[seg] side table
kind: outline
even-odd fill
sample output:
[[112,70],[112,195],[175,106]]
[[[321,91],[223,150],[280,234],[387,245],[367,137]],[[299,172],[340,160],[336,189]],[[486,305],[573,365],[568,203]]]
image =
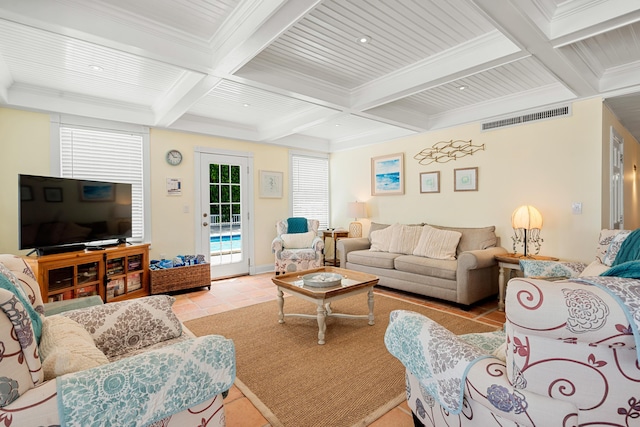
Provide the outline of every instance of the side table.
[[506,291],[504,272],[505,268],[509,270],[509,279],[513,271],[520,270],[520,265],[519,263],[521,259],[551,261],[558,261],[558,258],[538,255],[529,255],[525,256],[517,253],[508,253],[504,255],[496,255],[495,258],[499,266],[499,300],[498,311],[504,311],[505,304],[504,302]]
[[349,230],[340,230],[331,229],[327,230],[322,230],[322,236],[325,243],[326,248],[326,239],[330,236],[333,240],[334,251],[333,254],[333,259],[327,259],[325,256],[324,265],[330,265],[335,267],[339,267],[339,261],[337,257],[337,240],[340,238],[346,238],[349,234]]

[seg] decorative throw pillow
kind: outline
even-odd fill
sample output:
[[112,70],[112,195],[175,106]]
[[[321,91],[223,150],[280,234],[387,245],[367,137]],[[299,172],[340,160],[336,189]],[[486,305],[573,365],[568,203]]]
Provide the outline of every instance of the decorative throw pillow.
[[610,245],[616,235],[622,232],[629,232],[628,230],[606,229],[602,229],[599,235],[595,258],[597,260],[604,264],[604,259],[608,251]]
[[316,235],[313,231],[307,231],[309,232],[290,234],[282,234],[281,237],[283,241],[284,248],[291,249],[310,248],[314,239]]
[[292,217],[287,219],[287,233],[290,234],[300,233],[304,233],[308,232],[308,223],[306,218],[300,217]]
[[452,260],[456,260],[456,250],[462,234],[459,232],[447,230],[442,230],[426,225],[422,229],[421,235],[416,247],[413,252],[414,255],[437,259]]
[[182,334],[182,327],[180,321],[173,312],[171,307],[176,298],[166,295],[156,295],[146,297],[117,302],[89,307],[85,309],[68,311],[59,315],[68,317],[83,325],[93,338],[96,345],[109,359],[164,341],[178,337]]
[[399,224],[394,224],[382,229],[376,230],[370,233],[370,237],[371,243],[369,250],[375,252],[389,252],[392,237],[394,233],[399,232],[401,225]]
[[95,346],[94,341],[88,331],[76,321],[63,316],[52,316],[44,318],[43,331],[40,348],[45,381],[63,375],[88,369],[109,363],[107,357]]
[[588,265],[584,269],[580,274],[579,277],[598,276],[611,268],[603,264],[597,260],[595,260]]
[[419,226],[401,225],[399,230],[392,234],[388,252],[406,254],[412,254],[419,241],[423,227]]
[[607,266],[612,266],[624,240],[628,237],[631,232],[630,230],[623,230],[616,234],[612,239],[607,249],[607,251],[603,259],[602,258],[602,263]]

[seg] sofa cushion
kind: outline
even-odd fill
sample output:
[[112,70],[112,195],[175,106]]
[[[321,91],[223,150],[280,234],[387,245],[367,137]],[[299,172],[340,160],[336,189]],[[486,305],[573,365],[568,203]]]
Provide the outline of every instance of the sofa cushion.
[[396,230],[391,237],[391,239],[388,251],[394,253],[409,254],[413,254],[415,248],[420,238],[423,228],[422,226],[400,225],[399,230]]
[[369,250],[375,252],[389,252],[390,247],[392,239],[395,233],[400,232],[401,226],[400,224],[393,224],[393,225],[370,233],[371,245]]
[[369,240],[371,243],[371,233],[373,233],[375,231],[381,230],[386,228],[390,226],[390,224],[384,224],[380,223],[372,222],[370,226],[369,235]]
[[443,260],[411,255],[400,255],[394,259],[394,266],[396,270],[411,273],[432,277],[451,280],[456,280],[457,260]]
[[55,315],[44,318],[43,331],[40,347],[45,380],[49,380],[65,374],[88,369],[108,363],[108,358],[96,346],[89,332],[77,322],[64,316]]
[[394,269],[394,259],[402,255],[400,254],[385,252],[374,252],[367,250],[351,251],[347,255],[347,262],[365,266],[389,269]]
[[419,256],[438,259],[453,260],[456,258],[456,250],[461,237],[461,233],[456,231],[438,229],[427,225],[422,229],[419,241],[412,254]]
[[455,227],[448,227],[433,225],[432,226],[439,229],[456,231],[462,233],[457,250],[457,254],[459,254],[466,251],[486,249],[497,245],[497,237],[495,233],[495,226],[473,228]]
[[293,249],[311,248],[312,242],[316,236],[313,231],[303,232],[305,233],[282,234],[281,237],[284,244],[284,248]]

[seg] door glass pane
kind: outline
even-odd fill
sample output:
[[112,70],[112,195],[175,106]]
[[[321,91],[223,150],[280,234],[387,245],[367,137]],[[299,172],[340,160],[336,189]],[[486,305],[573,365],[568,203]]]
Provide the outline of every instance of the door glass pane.
[[243,261],[241,236],[242,230],[241,194],[242,190],[241,181],[241,172],[242,168],[238,165],[218,164],[210,164],[210,181],[209,186],[211,219],[210,224],[210,260],[212,265],[224,265]]

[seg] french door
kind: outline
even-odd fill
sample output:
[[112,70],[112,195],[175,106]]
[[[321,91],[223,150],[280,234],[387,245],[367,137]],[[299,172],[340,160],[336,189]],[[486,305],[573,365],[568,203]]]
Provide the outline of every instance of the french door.
[[624,229],[624,176],[624,140],[611,125],[610,132],[610,222],[610,229]]
[[197,234],[196,238],[199,253],[207,253],[210,262],[212,279],[250,274],[250,242],[252,226],[250,222],[248,197],[252,183],[250,168],[253,159],[241,156],[201,152],[196,154],[199,159],[199,190]]

